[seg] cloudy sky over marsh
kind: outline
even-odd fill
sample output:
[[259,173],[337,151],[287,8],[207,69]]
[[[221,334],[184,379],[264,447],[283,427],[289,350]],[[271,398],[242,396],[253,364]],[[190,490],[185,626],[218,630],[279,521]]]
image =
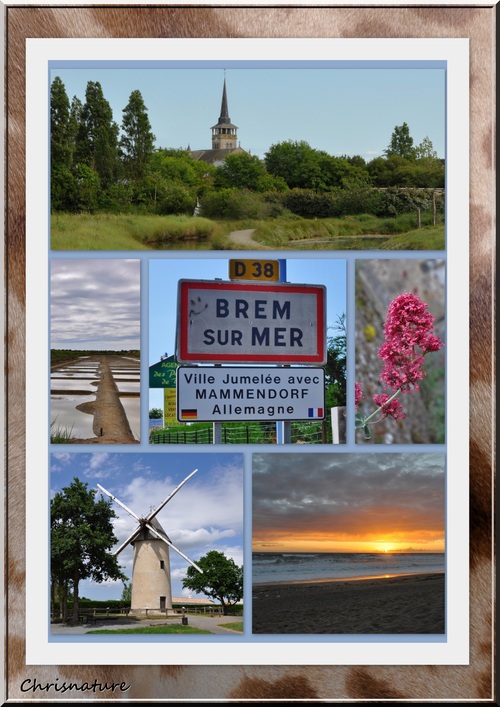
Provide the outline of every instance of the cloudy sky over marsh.
[[369,552],[403,551],[444,552],[445,472],[445,456],[440,453],[380,453],[369,455],[351,453],[285,454],[253,454],[252,461],[253,514],[252,519],[254,551]]
[[140,261],[136,259],[52,259],[51,264],[50,322],[51,349],[96,350],[127,350],[140,348]]
[[[102,495],[97,488],[98,483],[115,496],[139,516],[145,516],[156,507],[194,470],[199,469],[158,514],[157,518],[174,545],[195,562],[211,550],[216,550],[233,559],[239,565],[243,565],[243,458],[242,454],[150,453],[102,453],[84,454],[56,453],[51,455],[51,495],[70,485],[75,476],[97,491],[96,500]],[[84,580],[80,587],[80,595],[93,599],[120,599],[123,587],[122,582],[105,582],[100,584]],[[173,597],[197,596],[188,590],[182,590],[182,580],[185,576],[188,563],[172,549],[170,556]],[[113,521],[118,548],[137,528],[137,522],[114,502],[113,507],[117,517]],[[118,556],[124,573],[131,579],[133,551],[130,545]]]

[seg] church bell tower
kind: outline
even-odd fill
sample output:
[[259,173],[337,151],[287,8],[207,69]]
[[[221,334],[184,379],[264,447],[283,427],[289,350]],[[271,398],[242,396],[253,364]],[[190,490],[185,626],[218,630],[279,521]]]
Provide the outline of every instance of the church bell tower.
[[220,116],[217,124],[212,127],[212,150],[228,149],[233,150],[237,148],[237,126],[232,124],[229,116],[228,109],[226,86],[226,81],[224,77],[223,91]]

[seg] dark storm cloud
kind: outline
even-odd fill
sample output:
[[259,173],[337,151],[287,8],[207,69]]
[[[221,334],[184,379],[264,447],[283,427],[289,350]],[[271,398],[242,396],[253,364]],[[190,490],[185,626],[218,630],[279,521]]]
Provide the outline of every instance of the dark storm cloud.
[[91,259],[75,260],[56,259],[51,261],[51,348],[127,349],[132,348],[138,349],[140,344],[140,261],[124,259]]
[[386,527],[399,532],[412,532],[418,528],[425,534],[444,529],[444,455],[435,453],[403,454],[354,454],[301,453],[295,454],[254,454],[252,467],[253,531],[261,537],[275,533],[281,534],[288,529],[295,535],[302,533],[309,535],[331,533],[338,536],[355,538]]

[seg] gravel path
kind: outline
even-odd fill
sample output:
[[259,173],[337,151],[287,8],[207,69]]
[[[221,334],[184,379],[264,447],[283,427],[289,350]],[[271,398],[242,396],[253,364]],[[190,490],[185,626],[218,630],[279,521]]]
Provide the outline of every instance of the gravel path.
[[[52,624],[50,630],[51,635],[57,635],[61,636],[70,635],[83,635],[92,630],[104,628],[110,629],[129,628],[140,626],[159,626],[163,625],[176,624],[182,622],[180,617],[168,620],[162,619],[155,620],[133,621],[126,618],[121,619],[111,622],[100,622],[91,625],[87,624],[75,626],[64,626],[60,624]],[[221,627],[220,624],[236,623],[242,621],[242,617],[224,616],[211,617],[205,616],[196,616],[188,615],[188,625],[192,627],[209,631],[214,634],[235,635],[242,635],[240,631],[235,631]]]
[[271,250],[273,249],[260,243],[252,238],[252,233],[253,235],[255,229],[247,229],[238,231],[231,232],[228,236],[229,242],[242,248],[242,249],[247,248],[265,250]]

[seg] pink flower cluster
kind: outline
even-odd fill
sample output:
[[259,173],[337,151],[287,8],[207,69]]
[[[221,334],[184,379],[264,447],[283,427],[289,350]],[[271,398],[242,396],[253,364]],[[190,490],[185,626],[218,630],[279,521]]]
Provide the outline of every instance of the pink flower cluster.
[[427,353],[437,351],[444,345],[440,338],[432,333],[435,317],[427,311],[427,305],[415,295],[410,293],[403,293],[390,302],[384,327],[385,341],[380,348],[378,353],[384,364],[380,378],[384,383],[386,388],[408,392],[418,389],[418,383],[425,375],[423,369],[424,357]]
[[357,382],[355,382],[355,408],[358,409],[359,405],[359,404],[364,397],[362,390],[361,384]]
[[382,408],[382,419],[389,416],[393,417],[395,420],[400,419],[405,419],[406,415],[401,405],[400,401],[396,398],[390,400],[390,396],[387,394],[373,395],[373,400],[377,406]]

